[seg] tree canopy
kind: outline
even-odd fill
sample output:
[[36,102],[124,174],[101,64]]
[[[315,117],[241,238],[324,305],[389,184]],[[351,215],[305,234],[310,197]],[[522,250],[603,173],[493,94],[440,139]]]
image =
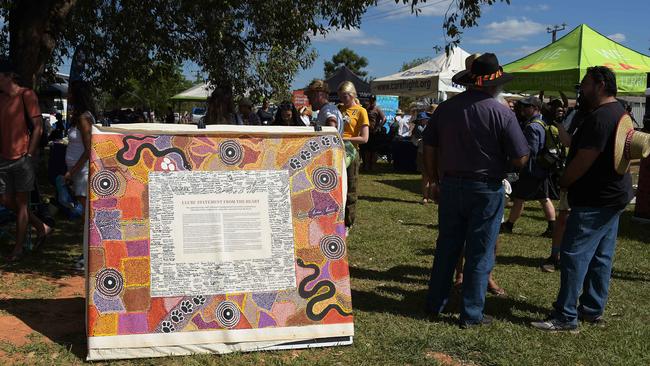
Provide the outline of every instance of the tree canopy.
[[368,59],[359,55],[347,47],[340,50],[337,54],[333,55],[331,61],[325,61],[324,66],[324,75],[326,79],[332,76],[339,67],[345,66],[357,75],[363,78],[367,76],[367,72],[362,69],[368,66]]
[[431,57],[419,57],[403,63],[399,71],[405,71],[417,66],[418,66],[432,59]]
[[[213,84],[231,88],[237,93],[269,94],[276,90],[287,90],[296,72],[313,64],[316,54],[311,47],[311,37],[334,29],[358,27],[362,16],[368,8],[377,5],[377,0],[336,1],[332,0],[288,0],[262,1],[213,0],[0,0],[0,15],[4,21],[0,34],[0,53],[10,57],[18,68],[19,73],[32,85],[45,72],[54,70],[62,61],[76,51],[85,56],[83,76],[104,90],[122,88],[127,81],[148,74],[159,65],[176,65],[189,60],[199,65]],[[510,0],[453,0],[443,24],[450,38],[448,44],[453,45],[460,41],[462,28],[474,26],[481,13],[481,6]],[[393,0],[397,3],[410,4],[412,11],[417,13],[418,5],[427,2],[422,0]]]

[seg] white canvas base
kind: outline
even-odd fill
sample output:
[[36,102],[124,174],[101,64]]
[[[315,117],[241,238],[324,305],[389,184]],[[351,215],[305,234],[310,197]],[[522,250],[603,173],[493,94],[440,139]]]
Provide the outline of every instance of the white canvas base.
[[177,356],[182,356],[196,354],[223,354],[235,352],[269,351],[276,350],[298,349],[324,347],[329,347],[351,345],[353,342],[353,337],[347,336],[345,337],[337,337],[317,339],[308,339],[300,341],[284,342],[250,342],[230,344],[222,343],[172,346],[129,348],[99,349],[89,349],[87,357],[87,361],[126,359]]
[[148,334],[112,336],[97,336],[88,338],[88,353],[87,360],[93,360],[155,357],[201,353],[223,353],[278,349],[319,347],[351,344],[355,326],[351,323],[341,324],[316,325],[306,326],[255,329],[240,329]]

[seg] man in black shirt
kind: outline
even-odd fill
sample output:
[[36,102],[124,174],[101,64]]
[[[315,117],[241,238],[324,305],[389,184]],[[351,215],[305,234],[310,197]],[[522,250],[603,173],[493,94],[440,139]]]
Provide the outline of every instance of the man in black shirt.
[[609,68],[599,66],[589,68],[581,84],[582,97],[592,110],[572,138],[567,168],[560,182],[561,189],[568,190],[568,199],[571,209],[561,247],[560,265],[561,269],[561,284],[552,315],[548,320],[531,323],[534,328],[550,331],[571,331],[576,329],[578,319],[594,323],[601,321],[607,298],[620,214],[633,196],[630,172],[619,173],[615,167],[615,147],[617,128],[628,116],[615,98],[617,90],[615,75]]

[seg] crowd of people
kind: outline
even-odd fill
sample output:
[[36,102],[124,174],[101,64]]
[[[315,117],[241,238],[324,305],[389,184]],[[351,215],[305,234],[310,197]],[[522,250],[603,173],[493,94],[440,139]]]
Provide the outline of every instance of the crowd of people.
[[[464,257],[464,267],[455,282],[461,286],[460,326],[464,328],[491,323],[493,319],[483,313],[486,292],[494,285],[491,275],[495,260],[499,232],[511,232],[523,209],[524,201],[539,200],[549,224],[545,236],[553,237],[551,255],[542,265],[544,271],[561,270],[560,289],[549,318],[530,323],[535,328],[547,331],[576,331],[579,320],[592,323],[603,323],[620,214],[633,197],[629,161],[650,155],[650,135],[635,130],[631,115],[617,98],[616,76],[605,66],[589,67],[579,87],[580,96],[574,109],[567,114],[565,102],[553,100],[545,106],[535,95],[510,104],[500,97],[503,86],[514,77],[502,70],[495,54],[468,57],[466,69],[455,75],[452,81],[467,87],[466,91],[440,104],[429,121],[424,133],[425,173],[434,184],[433,197],[438,203],[439,234],[430,278],[426,309],[433,322],[443,312],[450,296],[454,271]],[[510,196],[514,202],[508,220],[503,223],[506,187],[515,171],[518,178],[513,180]],[[555,225],[555,210],[550,199],[556,198],[555,181],[559,187],[561,225]],[[561,145],[568,147],[568,154],[563,162],[565,148]]]
[[[647,156],[650,152],[648,135],[635,130],[631,116],[616,98],[616,77],[607,67],[589,67],[579,87],[580,96],[572,109],[565,97],[543,103],[543,94],[508,102],[501,97],[503,86],[513,78],[503,71],[495,54],[473,55],[466,60],[466,69],[453,76],[454,83],[466,86],[466,91],[427,109],[412,109],[409,119],[399,110],[391,128],[386,129],[386,116],[373,97],[362,107],[353,83],[344,80],[336,89],[340,104],[331,103],[329,85],[321,79],[313,80],[304,91],[311,106],[298,109],[291,101],[280,102],[274,114],[267,99],[256,112],[249,98],[241,98],[235,106],[230,89],[217,87],[209,97],[203,123],[211,124],[290,126],[330,126],[336,128],[346,146],[347,194],[344,220],[347,233],[355,223],[359,170],[373,170],[379,153],[393,137],[411,143],[417,150],[417,165],[422,174],[422,203],[437,202],[439,230],[427,295],[426,310],[434,322],[444,309],[454,288],[461,296],[460,326],[464,328],[490,323],[493,319],[483,313],[486,291],[502,297],[505,293],[492,276],[499,233],[511,233],[527,201],[540,201],[548,224],[543,236],[552,238],[551,254],[540,266],[546,272],[561,270],[560,289],[549,319],[531,323],[534,328],[551,331],[575,331],[579,320],[595,323],[601,322],[607,298],[619,217],[634,194],[628,168],[631,159]],[[25,253],[24,245],[29,224],[36,229],[35,248],[39,248],[53,229],[29,209],[30,194],[36,187],[35,161],[38,157],[42,121],[35,92],[18,85],[14,68],[4,60],[0,65],[0,204],[16,213],[16,243],[7,261],[19,261]],[[97,113],[88,83],[72,82],[69,92],[69,102],[72,107],[63,178],[85,211],[91,131]],[[507,194],[512,201],[509,217],[504,217]],[[557,217],[552,200],[559,199],[559,213]],[[170,108],[169,122],[177,122]],[[83,258],[79,258],[77,268],[83,268]],[[188,121],[184,114],[179,121]]]

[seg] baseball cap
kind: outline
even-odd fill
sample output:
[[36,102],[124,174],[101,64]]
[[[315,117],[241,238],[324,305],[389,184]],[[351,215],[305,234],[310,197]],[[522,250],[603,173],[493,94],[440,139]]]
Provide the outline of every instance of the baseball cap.
[[533,96],[529,96],[531,97],[523,98],[518,102],[524,105],[531,105],[536,107],[541,110],[542,104],[541,100],[537,97]]

